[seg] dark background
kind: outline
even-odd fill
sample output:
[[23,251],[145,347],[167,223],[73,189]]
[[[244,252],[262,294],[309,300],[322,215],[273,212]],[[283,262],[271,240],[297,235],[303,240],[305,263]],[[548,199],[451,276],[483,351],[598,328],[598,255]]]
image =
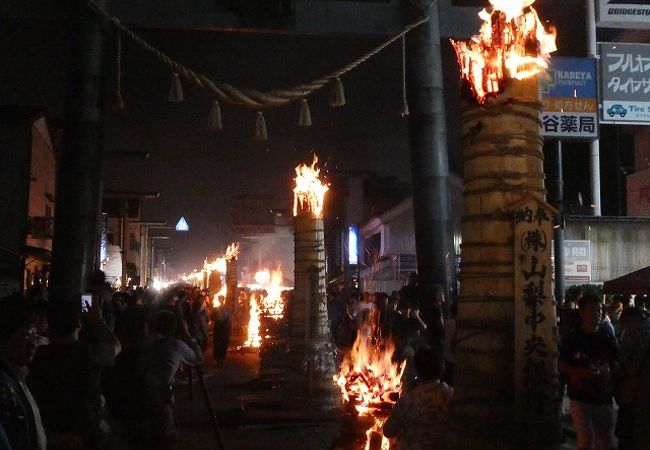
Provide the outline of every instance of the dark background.
[[[327,171],[364,170],[409,181],[408,120],[398,116],[401,99],[401,53],[398,42],[343,78],[347,103],[342,109],[327,106],[328,88],[309,97],[313,126],[303,129],[294,125],[296,113],[294,106],[264,111],[270,140],[261,144],[252,140],[256,111],[222,104],[224,131],[210,134],[205,127],[212,98],[184,82],[185,102],[176,105],[166,102],[170,84],[170,69],[126,40],[123,46],[122,94],[127,108],[121,112],[108,109],[105,119],[105,159],[103,177],[105,188],[122,191],[160,191],[160,198],[143,202],[143,218],[176,222],[182,214],[192,227],[189,234],[174,238],[176,268],[184,272],[199,266],[204,258],[219,255],[229,241],[230,204],[238,196],[273,196],[284,199],[291,195],[293,167],[301,161],[311,161],[310,153],[315,150]],[[386,37],[296,35],[276,33],[245,33],[155,30],[137,30],[144,38],[182,63],[215,79],[262,90],[289,86],[315,79],[351,61],[383,41]],[[0,70],[0,104],[43,105],[51,119],[62,119],[68,41],[64,25],[51,22],[0,22],[0,55],[6,66]],[[539,16],[558,26],[558,56],[585,56],[584,2],[537,0]],[[631,140],[613,126],[602,126],[601,167],[603,214],[618,214],[618,166],[630,165]],[[453,52],[445,39],[443,47],[450,169],[461,175],[459,139],[460,125],[458,70]],[[589,206],[589,150],[585,143],[564,144],[566,196],[571,208],[579,211],[577,196],[579,191]],[[111,104],[115,88],[115,39],[110,38],[106,54],[106,102]],[[150,159],[140,162],[126,161],[109,154],[117,150],[149,151]],[[552,143],[547,146],[547,179],[553,176]],[[456,4],[485,4],[481,2],[457,0]],[[598,37],[608,39],[610,32]]]

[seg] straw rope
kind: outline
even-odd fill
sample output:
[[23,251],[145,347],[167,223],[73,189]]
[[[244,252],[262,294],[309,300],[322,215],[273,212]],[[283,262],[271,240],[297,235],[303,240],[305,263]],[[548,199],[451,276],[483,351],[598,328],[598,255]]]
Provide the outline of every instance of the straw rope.
[[247,88],[240,88],[224,82],[211,80],[206,76],[183,65],[155,47],[122,24],[120,20],[112,15],[94,0],[88,0],[87,4],[89,8],[108,21],[139,47],[155,56],[162,63],[170,67],[181,76],[201,89],[206,90],[219,101],[255,109],[282,106],[303,98],[322,88],[331,81],[349,72],[378,53],[413,29],[427,22],[429,18],[425,17],[407,26],[399,33],[357,59],[333,72],[310,82],[287,89],[273,90],[265,92]]

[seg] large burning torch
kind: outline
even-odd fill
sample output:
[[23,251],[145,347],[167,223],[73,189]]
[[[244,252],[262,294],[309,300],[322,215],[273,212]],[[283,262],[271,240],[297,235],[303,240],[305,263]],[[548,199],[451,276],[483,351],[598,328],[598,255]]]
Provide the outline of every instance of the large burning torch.
[[237,301],[238,269],[239,243],[233,243],[229,244],[224,254],[226,269],[225,277],[226,281],[226,304],[232,315],[234,312],[235,306]]
[[[555,325],[555,309],[550,290],[550,235],[547,244],[541,227],[551,226],[552,213],[545,201],[543,162],[538,74],[546,68],[549,54],[556,50],[554,30],[547,31],[532,6],[535,0],[489,0],[493,7],[478,14],[484,20],[479,34],[467,42],[453,42],[461,68],[467,100],[463,110],[464,212],[462,222],[462,256],[460,293],[459,300],[456,390],[452,416],[453,425],[452,447],[467,449],[502,448],[546,448],[557,436],[557,381]],[[520,220],[539,229],[529,231],[539,238],[535,243],[516,234]],[[537,267],[519,271],[520,263],[534,250],[540,252],[531,259]],[[527,288],[518,281],[520,272],[535,282]],[[522,203],[528,202],[521,217],[514,215]]]
[[335,408],[340,404],[340,397],[333,382],[333,376],[337,372],[336,361],[336,348],[332,342],[327,312],[326,291],[326,273],[323,216],[324,197],[329,187],[319,179],[320,169],[316,168],[317,158],[314,154],[313,165],[300,164],[296,169],[293,212],[294,216],[295,262],[295,285],[292,298],[289,304],[289,350],[287,356],[287,367],[285,399],[292,406],[308,406],[323,410]]

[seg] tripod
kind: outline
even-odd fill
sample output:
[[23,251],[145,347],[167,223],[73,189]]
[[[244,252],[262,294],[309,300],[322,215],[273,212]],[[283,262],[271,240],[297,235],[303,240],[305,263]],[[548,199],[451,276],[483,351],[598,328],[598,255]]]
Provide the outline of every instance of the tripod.
[[212,426],[216,437],[218,450],[225,450],[221,435],[217,418],[212,405],[206,383],[203,375],[203,371],[201,365],[196,367],[197,376],[200,381],[201,389],[203,393],[207,409],[210,416]]
[[[193,385],[193,371],[195,368],[197,376],[200,381],[201,388],[211,421],[212,427],[216,437],[218,450],[225,450],[222,439],[217,418],[215,414],[204,377],[201,365],[194,367],[188,365],[188,383],[190,398],[194,400]],[[184,316],[182,307],[178,307],[178,315],[180,320],[184,321]]]

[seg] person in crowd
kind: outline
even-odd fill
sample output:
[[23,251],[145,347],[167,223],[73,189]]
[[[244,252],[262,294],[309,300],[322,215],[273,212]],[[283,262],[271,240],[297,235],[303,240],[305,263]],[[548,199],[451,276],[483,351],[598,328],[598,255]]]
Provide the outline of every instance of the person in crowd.
[[399,299],[399,295],[397,291],[393,291],[388,299],[386,310],[381,322],[381,333],[382,339],[389,339],[395,340],[397,324],[399,319],[399,314],[397,310]]
[[36,285],[29,289],[27,297],[28,300],[33,303],[42,302],[48,302],[48,291],[46,287],[42,285]]
[[445,321],[448,315],[447,306],[444,288],[440,285],[435,285],[430,288],[422,288],[422,303],[420,304],[423,321],[427,326],[427,338],[430,344],[442,352],[443,348],[445,331]]
[[405,356],[403,354],[409,345],[415,350],[424,345],[426,340],[424,334],[427,329],[427,325],[421,318],[418,305],[411,305],[404,303],[399,303],[398,308],[399,315],[398,322],[398,329],[396,335],[396,353],[399,360]]
[[106,280],[105,273],[101,270],[97,269],[93,273],[90,279],[89,286],[89,292],[98,298],[102,307],[101,315],[103,321],[110,330],[113,331],[115,326],[115,313],[113,309],[113,304],[112,299],[113,295],[113,291],[110,284]]
[[610,304],[606,306],[605,311],[603,318],[603,324],[613,336],[618,337],[619,333],[619,319],[621,314],[623,310],[623,304],[620,300],[614,299]]
[[29,301],[28,305],[34,316],[34,322],[37,334],[34,344],[38,347],[42,345],[46,345],[50,342],[48,337],[49,333],[48,329],[49,327],[47,316],[47,314],[49,307],[49,302],[46,300],[38,300],[34,301]]
[[36,348],[34,340],[37,336],[33,316],[20,296],[15,295],[0,299],[0,448],[11,450],[45,450],[47,446],[47,440],[39,409],[25,381],[29,366],[33,359]]
[[137,296],[126,294],[123,297],[124,309],[118,314],[116,322],[115,333],[123,347],[124,348],[139,344],[148,333],[148,324],[146,318],[146,312],[141,302],[141,297],[139,304]]
[[[186,322],[170,311],[158,311],[154,319],[153,333],[148,339],[144,347],[142,363],[142,372],[144,384],[146,388],[147,401],[143,402],[142,421],[137,425],[140,433],[139,448],[163,450],[175,448],[178,438],[178,431],[174,411],[174,378],[182,362],[195,367],[202,363],[202,352],[196,341],[190,336]],[[180,339],[176,337],[178,332]]]
[[102,298],[95,295],[88,312],[81,317],[81,300],[79,295],[72,301],[52,305],[48,315],[50,330],[50,343],[37,349],[27,381],[41,409],[46,430],[59,434],[73,436],[83,441],[83,449],[102,449],[107,443],[110,430],[105,419],[105,400],[101,390],[101,381],[102,369],[113,365],[121,349],[120,343],[102,319]]
[[136,405],[142,390],[142,385],[140,373],[140,361],[142,357],[143,342],[147,338],[149,329],[145,309],[142,304],[138,304],[138,298],[128,294],[123,297],[127,308],[117,316],[115,332],[122,346],[122,350],[116,359],[115,367],[104,372],[103,385],[110,413],[114,418],[137,421],[137,416],[132,415],[137,409]]
[[192,326],[191,334],[197,341],[202,350],[206,349],[208,341],[208,320],[209,316],[208,309],[208,301],[209,299],[207,291],[208,290],[202,289],[194,299],[191,306],[190,319]]
[[560,352],[559,369],[568,379],[568,393],[570,400],[570,411],[577,438],[578,450],[594,449],[599,450],[609,450],[612,444],[613,430],[613,415],[611,377],[612,366],[618,357],[618,348],[614,337],[602,325],[602,304],[598,295],[586,294],[579,299],[580,328],[562,341]]
[[422,348],[415,353],[414,363],[417,374],[417,382],[415,387],[410,391],[403,394],[401,398],[397,401],[383,427],[383,432],[386,437],[397,438],[398,448],[402,450],[417,450],[444,449],[443,442],[444,436],[449,427],[448,420],[449,410],[454,390],[440,380],[443,367],[442,355],[433,348]]
[[342,329],[344,321],[343,320],[344,301],[340,290],[336,285],[332,284],[327,287],[327,303],[328,319],[329,319],[333,337],[336,343],[343,342]]
[[231,315],[229,310],[224,304],[226,298],[222,295],[218,297],[219,306],[213,308],[212,312],[213,332],[213,355],[215,363],[218,367],[222,367],[226,357],[230,339],[231,329]]
[[619,440],[619,450],[637,450],[650,448],[650,430],[648,426],[650,419],[650,319],[646,318],[639,307],[625,309],[620,321],[625,323],[625,331],[621,339],[619,360],[621,373],[617,401],[619,407],[616,434]]
[[400,301],[409,305],[420,305],[420,288],[419,281],[417,273],[413,272],[409,274],[407,284],[399,291]]

